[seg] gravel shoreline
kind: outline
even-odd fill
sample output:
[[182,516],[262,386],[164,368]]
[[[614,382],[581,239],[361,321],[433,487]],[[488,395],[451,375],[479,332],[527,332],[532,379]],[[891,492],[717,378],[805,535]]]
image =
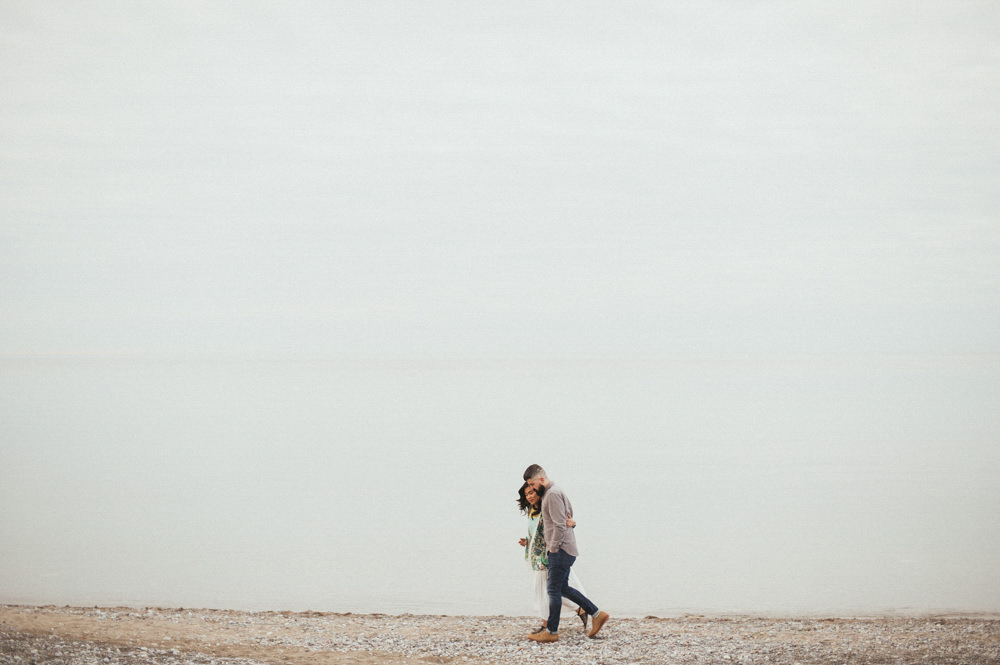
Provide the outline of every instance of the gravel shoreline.
[[527,617],[491,617],[265,612],[191,609],[0,606],[0,665],[23,665],[39,663],[113,665],[252,665],[275,663],[318,665],[423,665],[449,663],[468,665],[543,663],[585,665],[660,664],[893,664],[913,663],[971,665],[1000,664],[1000,620],[992,618],[928,617],[830,618],[781,618],[740,617],[612,618],[596,640],[584,637],[579,623],[567,621],[557,644],[538,645],[524,639],[537,621]]

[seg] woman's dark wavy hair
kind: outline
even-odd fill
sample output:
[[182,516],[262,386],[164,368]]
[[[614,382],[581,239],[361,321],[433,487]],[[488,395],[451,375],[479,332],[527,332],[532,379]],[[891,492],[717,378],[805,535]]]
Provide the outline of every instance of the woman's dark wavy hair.
[[521,512],[526,515],[530,515],[534,508],[528,501],[526,497],[526,490],[529,485],[525,482],[519,490],[519,498],[517,501]]

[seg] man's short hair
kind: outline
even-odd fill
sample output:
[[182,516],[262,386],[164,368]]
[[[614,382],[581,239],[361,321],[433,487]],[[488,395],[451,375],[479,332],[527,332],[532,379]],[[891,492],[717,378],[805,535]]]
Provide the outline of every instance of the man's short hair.
[[526,481],[540,477],[548,477],[545,471],[539,464],[532,464],[524,471],[523,480]]

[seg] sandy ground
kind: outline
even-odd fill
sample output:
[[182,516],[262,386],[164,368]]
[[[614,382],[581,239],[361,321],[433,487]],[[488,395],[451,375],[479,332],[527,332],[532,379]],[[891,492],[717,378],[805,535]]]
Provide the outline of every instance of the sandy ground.
[[1000,664],[1000,620],[993,618],[930,617],[926,618],[891,617],[856,619],[774,619],[750,617],[612,619],[596,640],[586,638],[577,619],[565,622],[557,645],[537,645],[524,639],[537,620],[507,617],[402,616],[143,608],[97,608],[0,606],[0,664],[52,663],[110,665],[180,665],[254,665],[258,663],[317,665],[423,665],[449,663],[468,665],[541,663],[578,664],[672,663],[903,664]]

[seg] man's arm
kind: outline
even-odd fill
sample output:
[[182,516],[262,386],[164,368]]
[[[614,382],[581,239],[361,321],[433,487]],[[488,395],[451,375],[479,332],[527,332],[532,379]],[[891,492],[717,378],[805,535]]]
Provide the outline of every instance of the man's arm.
[[565,538],[566,522],[569,515],[568,503],[564,494],[560,494],[551,497],[547,504],[549,514],[545,516],[545,536],[548,552],[555,552],[560,549]]

